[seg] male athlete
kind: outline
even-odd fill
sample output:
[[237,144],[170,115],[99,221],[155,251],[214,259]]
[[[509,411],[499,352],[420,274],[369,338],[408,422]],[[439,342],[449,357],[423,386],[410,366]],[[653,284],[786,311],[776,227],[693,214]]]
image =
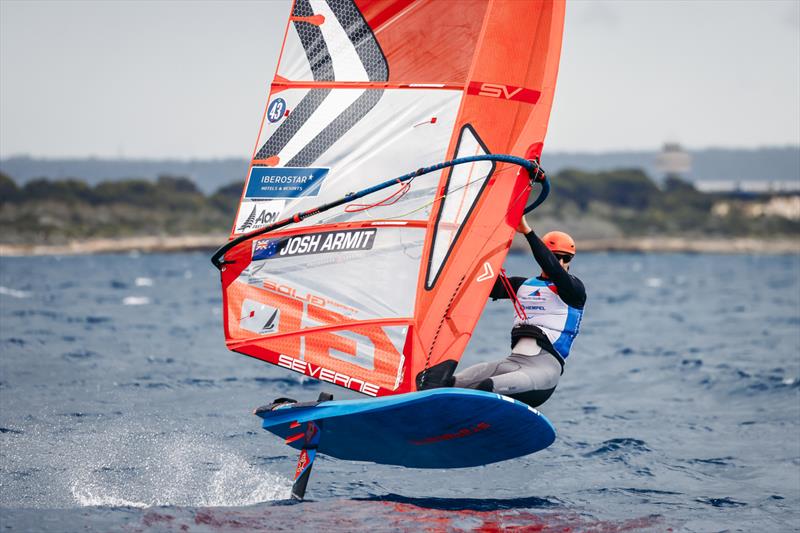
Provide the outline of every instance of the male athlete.
[[[511,334],[511,355],[499,361],[480,363],[455,374],[454,386],[477,389],[506,395],[535,407],[544,403],[555,390],[574,339],[578,332],[586,298],[585,286],[578,278],[568,273],[570,263],[576,251],[573,239],[565,233],[556,231],[545,234],[541,240],[532,230],[523,216],[516,230],[525,236],[542,271],[538,277],[510,277],[509,282],[524,312],[518,313]],[[511,298],[501,278],[498,277],[490,295],[493,300]]]

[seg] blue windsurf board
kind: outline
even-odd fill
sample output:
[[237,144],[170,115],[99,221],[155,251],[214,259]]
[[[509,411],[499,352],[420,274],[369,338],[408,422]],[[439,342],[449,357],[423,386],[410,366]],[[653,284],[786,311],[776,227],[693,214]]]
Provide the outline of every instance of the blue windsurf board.
[[311,437],[307,430],[313,426],[315,451],[335,458],[417,468],[455,468],[479,466],[524,456],[546,448],[554,442],[556,434],[553,425],[534,408],[506,396],[477,390],[454,388],[440,388],[424,391],[369,399],[302,403],[275,403],[255,411],[262,418],[264,429],[286,440],[287,444],[297,449],[306,450]]

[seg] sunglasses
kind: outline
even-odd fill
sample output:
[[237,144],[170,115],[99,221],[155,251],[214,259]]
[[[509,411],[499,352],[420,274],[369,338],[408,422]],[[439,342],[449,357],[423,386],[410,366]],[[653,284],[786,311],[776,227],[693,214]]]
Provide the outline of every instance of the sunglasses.
[[571,261],[574,256],[569,254],[564,254],[554,253],[554,255],[559,261],[563,261],[566,265],[567,264]]

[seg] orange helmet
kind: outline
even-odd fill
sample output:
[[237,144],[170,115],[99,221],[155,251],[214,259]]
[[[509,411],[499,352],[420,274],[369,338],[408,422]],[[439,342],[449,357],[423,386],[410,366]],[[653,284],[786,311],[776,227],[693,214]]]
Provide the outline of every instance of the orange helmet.
[[571,236],[566,233],[559,231],[552,231],[545,234],[542,238],[542,240],[546,246],[551,252],[558,253],[562,253],[574,255],[576,251],[575,243]]

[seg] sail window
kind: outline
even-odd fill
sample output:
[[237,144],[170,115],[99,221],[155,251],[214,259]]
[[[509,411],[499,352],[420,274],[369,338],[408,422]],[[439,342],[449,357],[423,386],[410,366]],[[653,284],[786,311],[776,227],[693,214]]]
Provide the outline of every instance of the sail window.
[[[450,169],[447,183],[433,238],[433,243],[425,288],[432,288],[465,222],[471,213],[495,166],[492,161],[481,161],[475,163],[459,165]],[[473,128],[467,124],[462,129],[456,151],[456,158],[486,154],[490,151],[482,142]]]

